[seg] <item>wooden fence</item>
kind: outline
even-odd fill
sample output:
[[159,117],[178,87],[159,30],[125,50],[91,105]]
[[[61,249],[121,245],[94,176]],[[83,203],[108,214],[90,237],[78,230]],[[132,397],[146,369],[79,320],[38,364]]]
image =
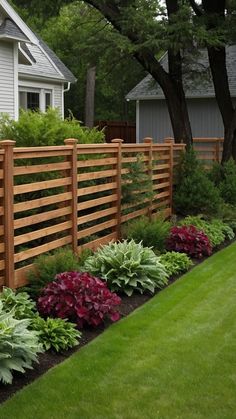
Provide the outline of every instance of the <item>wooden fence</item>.
[[[8,140],[1,142],[0,157],[0,286],[5,285],[15,288],[25,285],[27,272],[32,265],[35,257],[63,246],[70,246],[75,253],[86,247],[93,249],[112,240],[119,239],[122,223],[144,214],[151,215],[160,210],[167,216],[171,215],[172,197],[172,175],[173,167],[180,151],[184,149],[184,145],[175,145],[171,141],[164,144],[156,145],[148,137],[142,145],[122,144],[122,140],[115,140],[110,144],[79,144],[73,139],[65,140],[65,146],[49,147],[15,148],[15,142]],[[131,170],[132,165],[141,157],[144,171],[152,182],[152,195],[147,198],[141,186],[135,192],[135,200],[122,205],[122,185],[129,181],[126,176]]]
[[96,127],[97,125],[99,129],[104,129],[105,137],[106,142],[111,142],[113,138],[118,138],[122,139],[126,143],[136,143],[136,124],[131,122],[125,121],[106,121],[102,120],[95,123]]

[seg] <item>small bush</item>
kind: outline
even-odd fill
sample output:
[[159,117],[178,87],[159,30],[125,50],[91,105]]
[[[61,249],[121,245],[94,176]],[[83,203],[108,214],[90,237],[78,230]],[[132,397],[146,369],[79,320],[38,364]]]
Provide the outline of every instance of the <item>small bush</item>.
[[44,288],[41,295],[38,300],[38,309],[41,315],[46,316],[58,317],[63,319],[67,319],[78,324],[78,328],[90,325],[95,327],[103,323],[106,318],[115,321],[119,319],[119,314],[116,307],[121,301],[119,297],[108,289],[106,284],[97,278],[93,277],[87,273],[71,272],[66,272],[56,276],[56,281],[50,283]]
[[14,316],[14,311],[7,313],[3,311],[2,302],[0,302],[0,376],[0,380],[5,384],[11,384],[13,379],[12,371],[18,371],[24,373],[26,369],[31,369],[33,362],[37,362],[37,353],[42,352],[42,349],[38,341],[37,332],[29,330],[30,320],[28,319],[17,320]]
[[38,316],[32,320],[31,325],[31,329],[37,331],[38,333],[39,340],[45,350],[53,349],[57,352],[61,352],[69,349],[77,345],[78,345],[81,334],[77,329],[75,324],[59,318],[54,319],[50,318],[44,319]]
[[209,176],[215,184],[219,189],[221,196],[225,202],[232,205],[236,205],[236,165],[233,159],[231,159],[222,165],[219,164],[215,164]]
[[167,241],[167,246],[168,250],[174,251],[182,253],[185,253],[191,257],[200,258],[204,256],[209,256],[212,252],[212,247],[208,238],[203,232],[198,230],[193,226],[176,226],[171,229],[170,236]]
[[197,159],[193,150],[192,150],[184,154],[180,167],[178,177],[178,183],[173,197],[174,199],[174,207],[177,212],[183,215],[195,215],[200,213],[214,215],[218,213],[222,201],[218,190],[208,177],[203,168]]
[[64,144],[64,139],[71,138],[78,138],[80,143],[96,143],[104,141],[104,133],[95,128],[91,130],[81,126],[79,121],[72,117],[64,120],[61,117],[57,109],[48,109],[45,113],[30,111],[21,111],[20,117],[18,121],[14,121],[7,115],[0,116],[0,139],[8,139],[15,140],[18,147],[49,146]]
[[45,254],[38,257],[35,261],[33,269],[29,271],[27,276],[30,286],[30,287],[25,288],[33,297],[37,297],[46,284],[52,282],[57,274],[68,271],[76,271],[80,270],[81,266],[80,260],[70,249],[66,248],[62,248],[57,250],[52,254]]
[[3,291],[0,295],[0,301],[2,302],[3,310],[6,312],[11,312],[13,308],[14,310],[14,317],[19,320],[21,319],[30,318],[34,317],[36,313],[36,303],[30,299],[29,295],[25,292],[21,292],[17,293],[11,289],[6,287],[3,287]]
[[236,232],[236,206],[232,206],[234,205],[224,203],[221,207],[221,211],[220,214],[222,219],[224,223],[231,227],[234,232]]
[[141,217],[138,219],[130,222],[125,225],[124,230],[124,237],[129,240],[133,239],[134,241],[138,243],[142,241],[144,247],[152,247],[162,253],[165,249],[165,243],[170,231],[171,225],[170,223],[160,218],[157,218],[151,221],[146,217]]
[[173,252],[165,252],[167,253],[161,255],[160,257],[160,261],[164,266],[168,275],[168,277],[182,273],[187,271],[193,264],[192,260],[184,253],[180,253],[172,251]]
[[100,248],[98,250],[94,255],[87,259],[84,268],[87,271],[105,280],[112,291],[120,291],[125,292],[129,297],[135,291],[142,293],[146,291],[154,292],[155,288],[162,288],[167,282],[167,275],[165,271],[164,266],[160,263],[159,259],[151,249],[143,246],[142,243],[135,243],[134,240],[128,241],[127,240],[117,243],[111,243]]

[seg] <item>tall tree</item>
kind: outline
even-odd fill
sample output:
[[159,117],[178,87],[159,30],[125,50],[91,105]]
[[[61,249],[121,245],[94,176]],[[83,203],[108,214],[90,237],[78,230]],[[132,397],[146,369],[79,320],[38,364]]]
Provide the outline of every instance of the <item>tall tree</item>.
[[236,107],[232,99],[229,86],[226,57],[226,45],[231,43],[235,35],[235,23],[236,1],[227,2],[224,0],[202,0],[201,5],[197,4],[194,0],[190,0],[190,3],[196,15],[200,20],[200,24],[206,26],[208,32],[212,32],[218,41],[215,45],[207,42],[207,47],[210,67],[215,91],[215,95],[222,118],[224,126],[224,142],[222,162],[228,161],[231,156],[233,156],[236,162]]

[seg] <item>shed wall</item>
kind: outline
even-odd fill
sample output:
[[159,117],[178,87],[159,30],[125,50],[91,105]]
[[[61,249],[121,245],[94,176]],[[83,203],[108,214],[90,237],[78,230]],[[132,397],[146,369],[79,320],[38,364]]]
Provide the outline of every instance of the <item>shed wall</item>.
[[0,76],[1,74],[0,81],[0,113],[8,113],[12,119],[14,116],[14,59],[14,44],[0,41]]
[[[139,141],[146,137],[152,137],[155,142],[163,141],[164,137],[173,137],[173,133],[167,107],[165,100],[144,100],[139,102]],[[216,102],[214,98],[208,99],[187,99],[190,120],[192,129],[193,137],[223,137],[223,125],[220,113]]]

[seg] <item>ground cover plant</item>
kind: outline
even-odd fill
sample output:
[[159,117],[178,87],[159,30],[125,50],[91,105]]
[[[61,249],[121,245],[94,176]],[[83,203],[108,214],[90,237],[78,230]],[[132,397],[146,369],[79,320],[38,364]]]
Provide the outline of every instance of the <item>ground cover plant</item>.
[[184,219],[180,224],[188,226],[192,225],[206,234],[209,239],[212,246],[213,247],[217,246],[224,242],[226,238],[227,239],[232,240],[235,236],[233,231],[230,226],[218,219],[215,219],[207,221],[201,216],[189,216]]
[[128,223],[124,226],[123,233],[124,237],[129,240],[133,239],[134,241],[138,243],[142,241],[143,246],[148,247],[152,247],[156,251],[163,252],[165,249],[166,240],[169,234],[171,226],[170,222],[166,221],[160,217],[157,217],[151,220],[147,217],[144,216]]
[[56,276],[55,280],[47,285],[43,290],[38,300],[37,306],[41,315],[45,316],[58,317],[64,319],[68,319],[77,324],[79,328],[90,325],[90,326],[97,327],[107,319],[114,321],[118,320],[120,316],[117,307],[121,301],[119,297],[108,289],[106,284],[99,279],[90,275],[89,273],[71,272],[65,272]]
[[4,288],[0,294],[0,300],[2,304],[3,310],[6,312],[10,312],[14,309],[14,317],[19,320],[27,318],[30,319],[36,315],[36,304],[30,297],[26,292],[21,292],[17,293],[10,288],[6,287],[2,287]]
[[96,251],[93,256],[89,257],[85,262],[84,269],[92,274],[101,278],[106,281],[109,287],[113,291],[118,291],[123,292],[130,296],[135,291],[142,293],[146,291],[153,293],[156,288],[162,288],[168,281],[164,266],[160,263],[159,259],[155,254],[152,249],[143,246],[142,243],[137,243],[133,240],[128,241],[124,240],[123,242],[113,243],[103,246]]
[[168,275],[168,277],[170,277],[174,275],[178,275],[185,272],[191,267],[193,266],[193,263],[191,259],[185,253],[181,253],[172,251],[171,252],[167,252],[161,255],[160,256],[160,261],[164,266]]
[[[138,419],[158,417],[168,419],[179,418],[198,419],[225,419],[234,418],[236,409],[235,393],[236,389],[235,374],[236,317],[235,294],[236,266],[235,258],[236,244],[234,243],[203,262],[127,318],[113,325],[89,345],[24,389],[0,407],[0,416],[6,419],[46,419],[50,410],[50,419],[79,418],[93,419],[104,418],[123,418]],[[97,389],[93,393],[91,404],[91,387]]]
[[170,236],[167,240],[167,249],[171,251],[182,252],[180,253],[185,253],[191,257],[197,258],[201,258],[204,256],[209,256],[212,252],[212,247],[208,238],[201,230],[197,230],[194,226],[190,225],[191,226],[175,226],[171,228]]

